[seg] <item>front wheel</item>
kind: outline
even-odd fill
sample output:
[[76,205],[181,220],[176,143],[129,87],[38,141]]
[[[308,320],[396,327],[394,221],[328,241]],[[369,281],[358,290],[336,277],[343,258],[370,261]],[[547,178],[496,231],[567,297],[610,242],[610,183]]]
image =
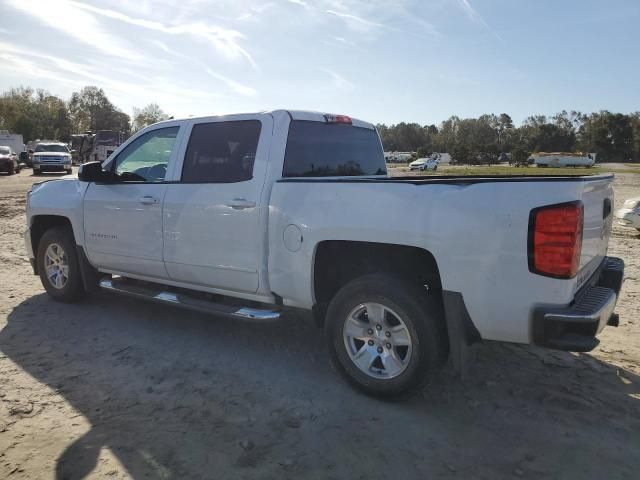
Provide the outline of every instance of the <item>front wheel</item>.
[[44,233],[39,243],[37,251],[37,262],[39,275],[44,288],[54,300],[70,303],[78,300],[84,292],[80,271],[80,266],[72,231],[69,227],[54,227]]
[[403,399],[418,393],[431,381],[446,356],[448,345],[444,328],[444,315],[441,303],[422,286],[413,284],[400,277],[389,274],[372,274],[355,279],[340,289],[329,305],[325,326],[332,359],[338,371],[354,386],[368,395],[388,399]]

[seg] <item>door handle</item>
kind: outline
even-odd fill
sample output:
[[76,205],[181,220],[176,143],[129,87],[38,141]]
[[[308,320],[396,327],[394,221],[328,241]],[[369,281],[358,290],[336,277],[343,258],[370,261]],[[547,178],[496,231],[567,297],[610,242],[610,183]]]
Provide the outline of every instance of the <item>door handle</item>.
[[141,196],[138,200],[139,203],[146,205],[151,205],[159,203],[157,198],[150,195],[144,195],[146,196]]
[[233,199],[227,203],[227,206],[234,208],[233,209],[239,210],[256,207],[256,203],[252,201],[249,201],[244,198],[235,198]]

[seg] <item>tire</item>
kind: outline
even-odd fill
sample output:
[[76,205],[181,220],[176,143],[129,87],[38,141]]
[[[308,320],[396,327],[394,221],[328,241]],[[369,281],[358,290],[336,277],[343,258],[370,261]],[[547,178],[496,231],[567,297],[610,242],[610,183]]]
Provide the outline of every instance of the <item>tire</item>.
[[[72,232],[69,227],[53,227],[45,232],[40,240],[37,250],[37,263],[39,275],[44,288],[54,300],[67,303],[71,303],[80,299],[84,292],[76,246]],[[58,271],[58,275],[50,277],[46,269],[51,266]],[[60,263],[52,262],[52,257],[58,257]],[[65,265],[66,267],[66,280],[64,277]],[[60,279],[60,271],[63,275]]]
[[66,174],[72,174],[72,169],[67,169],[66,172]]
[[[357,278],[341,288],[331,301],[327,311],[325,329],[332,360],[336,368],[351,385],[368,395],[389,400],[402,400],[421,392],[433,378],[442,365],[448,351],[443,309],[440,302],[421,285],[415,285],[398,276],[390,274],[372,274]],[[352,358],[358,355],[368,371],[358,366]],[[371,316],[382,320],[380,329],[370,321]],[[352,327],[355,332],[352,338],[348,333]],[[354,339],[361,332],[363,340]]]
[[14,174],[15,172],[15,167],[12,165],[11,164],[8,168],[7,173],[8,176],[10,176]]
[[35,176],[39,176],[41,174],[40,170],[36,169],[33,169],[33,175]]

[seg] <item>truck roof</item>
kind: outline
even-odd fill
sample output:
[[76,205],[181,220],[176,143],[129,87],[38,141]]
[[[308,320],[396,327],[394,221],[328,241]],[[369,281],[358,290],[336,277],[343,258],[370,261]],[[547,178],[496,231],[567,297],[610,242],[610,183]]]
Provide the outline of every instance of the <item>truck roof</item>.
[[[232,117],[238,115],[249,115],[270,114],[274,116],[283,115],[281,114],[287,115],[293,120],[315,121],[322,122],[327,122],[327,116],[337,117],[335,116],[348,117],[345,115],[326,112],[299,110],[278,109],[259,112],[241,112],[229,114],[193,117],[168,120],[159,123],[169,122],[179,120],[194,120],[217,119],[227,117]],[[368,122],[348,116],[350,118],[352,125],[359,127],[371,129],[375,129],[374,125]]]

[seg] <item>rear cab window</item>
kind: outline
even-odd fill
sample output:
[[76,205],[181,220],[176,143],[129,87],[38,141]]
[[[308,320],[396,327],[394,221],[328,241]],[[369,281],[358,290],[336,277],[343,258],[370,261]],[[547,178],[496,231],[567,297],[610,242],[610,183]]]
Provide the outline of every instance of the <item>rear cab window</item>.
[[373,129],[351,125],[302,120],[292,120],[289,129],[284,162],[283,177],[323,177],[346,176],[386,176],[386,164],[382,147],[377,132]]

